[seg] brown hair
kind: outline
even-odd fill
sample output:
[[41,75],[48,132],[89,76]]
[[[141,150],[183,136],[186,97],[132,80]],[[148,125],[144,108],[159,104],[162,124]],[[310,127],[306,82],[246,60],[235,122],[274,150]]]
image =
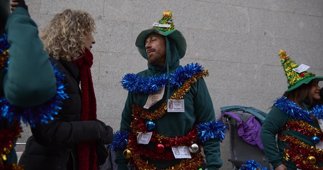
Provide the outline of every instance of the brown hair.
[[95,25],[94,20],[90,14],[84,11],[67,9],[62,12],[57,14],[56,14],[47,27],[43,30],[42,35],[42,39],[44,43],[46,49],[50,55],[56,59],[61,59],[69,61],[77,59],[84,50],[85,46],[84,39],[87,34],[95,31]]
[[294,90],[289,92],[285,92],[284,95],[286,97],[291,100],[295,102],[300,106],[304,103],[308,104],[311,108],[312,107],[316,101],[315,101],[309,96],[311,87],[313,86],[316,81],[314,80],[313,79],[310,83],[301,85],[301,86]]

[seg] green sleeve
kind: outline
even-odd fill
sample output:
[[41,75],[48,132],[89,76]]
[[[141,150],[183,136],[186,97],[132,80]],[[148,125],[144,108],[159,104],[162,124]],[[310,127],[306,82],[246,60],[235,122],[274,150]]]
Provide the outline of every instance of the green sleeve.
[[4,93],[5,96],[12,105],[25,107],[30,106],[35,106],[46,102],[56,94],[56,82],[53,68],[50,63],[48,54],[44,50],[44,48],[38,34],[38,29],[36,24],[30,17],[27,10],[21,7],[17,7],[13,13],[9,17],[6,26],[6,31],[8,35],[8,39],[10,44],[9,53],[9,63],[7,72],[3,79]]
[[272,110],[269,112],[262,126],[261,134],[261,138],[264,146],[264,152],[270,163],[275,167],[276,167],[281,164],[282,164],[282,156],[280,152],[278,146],[277,148],[276,136],[281,129],[286,123],[288,119],[288,115],[287,114],[280,111],[280,110],[273,106]]
[[[207,122],[214,121],[215,119],[215,112],[213,106],[212,100],[210,96],[205,82],[204,79],[201,79],[197,81],[196,86],[196,91],[194,99],[194,104],[195,114],[197,117],[197,121],[200,122]],[[208,170],[213,170],[218,169],[222,166],[223,162],[221,159],[220,146],[220,142],[217,140],[210,140],[206,142],[205,142],[203,148],[204,146],[204,152],[206,160]]]
[[130,130],[130,126],[132,119],[131,113],[132,113],[131,109],[133,102],[133,98],[131,93],[128,93],[128,94],[125,104],[122,114],[122,116],[120,126],[120,131],[128,131]]
[[[133,102],[131,93],[128,93],[128,94],[125,105],[123,110],[122,115],[120,126],[120,131],[130,131],[131,117],[131,112],[132,100]],[[118,165],[118,170],[126,170],[128,169],[127,164],[128,166],[128,162],[124,157],[122,151],[117,151],[116,156],[116,162]]]

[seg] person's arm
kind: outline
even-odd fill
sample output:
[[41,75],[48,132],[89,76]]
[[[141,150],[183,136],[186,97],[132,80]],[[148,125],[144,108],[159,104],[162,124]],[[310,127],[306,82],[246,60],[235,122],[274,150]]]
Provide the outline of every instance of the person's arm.
[[[128,132],[130,131],[131,117],[131,109],[132,101],[132,96],[129,92],[128,94],[125,105],[123,110],[122,115],[120,126],[120,131],[124,131]],[[122,149],[121,151],[116,152],[116,162],[118,166],[118,170],[128,170],[128,161],[124,158]]]
[[276,136],[280,130],[286,123],[288,119],[288,115],[284,113],[280,111],[280,110],[273,106],[272,110],[268,113],[264,122],[262,126],[261,134],[261,138],[263,143],[264,148],[264,152],[266,156],[269,161],[274,167],[278,167],[279,166],[283,163],[282,160],[283,158],[279,151],[278,146],[277,148]]
[[108,144],[112,142],[113,135],[113,131],[111,127],[106,125],[102,122],[97,120],[89,121],[78,121],[66,122],[58,120],[53,121],[48,124],[44,125],[40,124],[36,125],[32,130],[33,135],[37,141],[43,145],[48,146],[54,145],[55,146],[67,146],[77,144],[83,142],[96,141],[101,142],[105,144]]
[[19,6],[17,6],[7,20],[6,31],[10,45],[9,52],[9,62],[6,74],[5,73],[3,81],[4,90],[4,94],[9,103],[16,106],[26,107],[39,105],[51,99],[56,94],[56,82],[53,68],[50,63],[48,55],[44,50],[44,48],[38,34],[38,30],[37,26],[30,16],[26,8]]
[[[197,118],[198,122],[202,123],[207,122],[215,121],[215,112],[213,106],[212,100],[209,93],[205,82],[204,79],[199,79],[193,87],[192,86],[193,90],[196,90],[196,95],[194,98],[194,105],[195,113],[198,117]],[[208,170],[216,170],[220,168],[222,166],[223,162],[221,159],[220,146],[220,141],[217,139],[210,139],[203,144],[204,152],[206,160],[206,166]]]

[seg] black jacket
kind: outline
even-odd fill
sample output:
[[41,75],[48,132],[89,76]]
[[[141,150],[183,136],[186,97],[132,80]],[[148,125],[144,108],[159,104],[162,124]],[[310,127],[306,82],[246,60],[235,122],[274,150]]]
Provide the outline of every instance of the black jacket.
[[[26,170],[66,170],[77,169],[77,163],[78,165],[76,147],[80,142],[94,141],[102,146],[101,139],[104,133],[106,138],[107,136],[112,139],[113,132],[111,127],[106,128],[104,123],[97,121],[80,121],[81,107],[81,92],[79,86],[80,78],[78,67],[73,63],[65,61],[57,61],[53,60],[54,65],[65,74],[65,81],[66,91],[69,97],[68,99],[64,101],[63,108],[58,115],[55,120],[46,125],[38,125],[34,128],[32,128],[32,136],[28,139],[25,150],[20,159],[19,164],[23,165]],[[105,154],[98,154],[98,160],[105,160]],[[101,132],[104,128],[108,129],[108,133]],[[103,147],[97,147],[101,149]]]

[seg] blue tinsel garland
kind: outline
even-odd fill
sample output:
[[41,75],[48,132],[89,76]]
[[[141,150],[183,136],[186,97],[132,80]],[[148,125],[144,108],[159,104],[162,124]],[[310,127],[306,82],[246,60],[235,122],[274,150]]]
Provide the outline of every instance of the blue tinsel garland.
[[8,42],[7,35],[6,34],[2,34],[1,36],[0,34],[0,54],[2,54],[5,50],[9,49],[10,45]]
[[197,125],[197,129],[199,138],[199,140],[203,143],[211,139],[217,139],[221,141],[223,141],[225,137],[226,126],[220,121],[210,121],[212,122],[199,123],[201,124]]
[[317,105],[313,107],[312,112],[314,116],[318,119],[323,119],[323,105]]
[[290,117],[294,119],[301,120],[308,122],[312,122],[313,121],[311,118],[312,115],[319,119],[322,119],[323,117],[323,106],[319,105],[315,106],[312,110],[306,110],[297,105],[296,103],[288,99],[284,96],[280,98],[274,103],[275,108],[276,107],[283,112],[287,113]]
[[129,92],[133,93],[152,94],[157,92],[162,87],[168,84],[169,83],[170,87],[175,89],[181,87],[185,81],[192,77],[194,75],[198,73],[203,71],[203,70],[202,66],[197,63],[193,63],[178,67],[174,72],[173,72],[168,75],[166,74],[159,75],[157,76],[145,77],[135,74],[126,74],[123,78],[121,82],[123,88],[128,90]]
[[241,166],[239,170],[268,170],[268,168],[266,167],[262,167],[262,165],[254,160],[249,160],[247,161],[241,165]]
[[39,123],[46,124],[50,121],[54,119],[54,116],[58,114],[59,110],[63,109],[62,108],[63,100],[67,99],[69,97],[68,96],[65,91],[65,86],[63,82],[64,78],[64,74],[59,71],[55,66],[53,66],[56,79],[56,84],[57,88],[56,91],[56,95],[49,101],[41,105],[33,107],[23,108],[11,105],[5,98],[0,98],[0,104],[1,114],[0,118],[3,118],[8,120],[9,122],[14,120],[18,120],[30,125],[32,127]]
[[113,136],[113,140],[109,147],[114,151],[123,150],[125,149],[128,143],[128,134],[129,136],[128,132],[124,131],[117,131]]
[[[225,135],[226,127],[222,122],[218,121],[213,121],[209,122],[201,123],[195,128],[197,128],[199,140],[203,143],[211,139],[217,139],[221,141],[224,139]],[[114,136],[113,141],[110,147],[112,147],[112,148],[114,151],[119,150],[123,151],[126,147],[128,142],[128,132],[123,131],[119,131],[114,134]]]

